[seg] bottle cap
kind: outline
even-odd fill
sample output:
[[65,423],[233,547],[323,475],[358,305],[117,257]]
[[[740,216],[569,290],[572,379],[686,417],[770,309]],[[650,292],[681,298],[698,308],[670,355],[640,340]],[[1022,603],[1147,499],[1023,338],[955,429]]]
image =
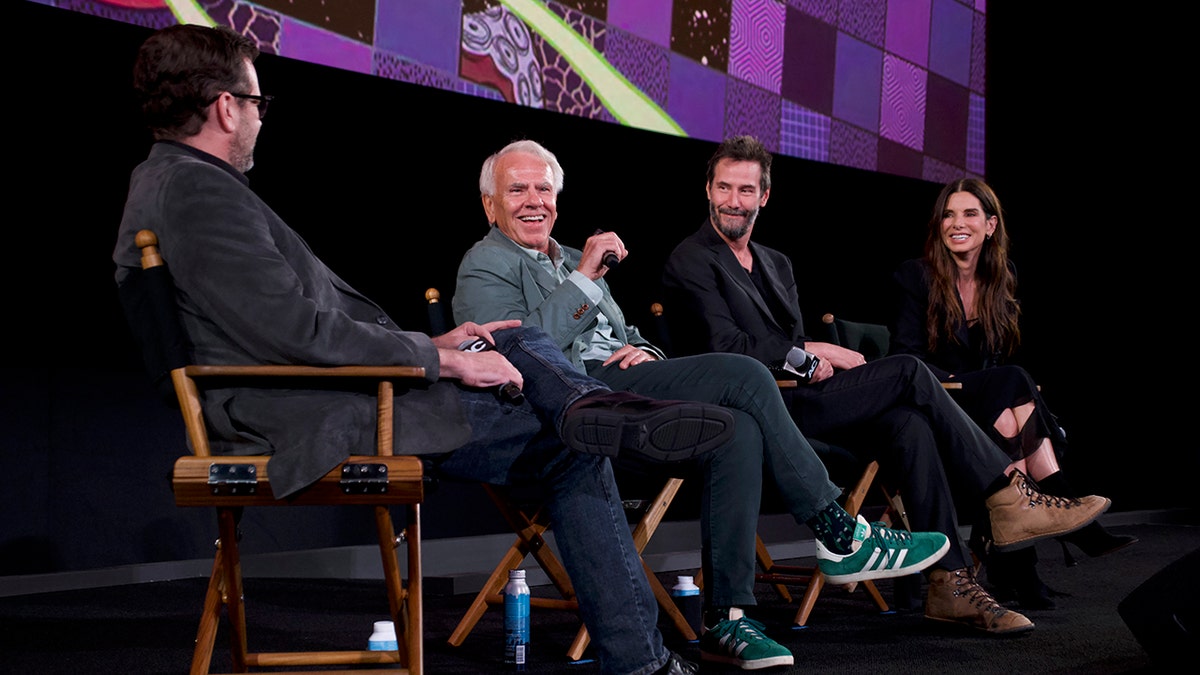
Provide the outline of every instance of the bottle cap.
[[699,595],[700,591],[699,587],[694,584],[694,576],[677,576],[676,584],[672,589],[672,594],[678,596]]
[[373,628],[373,632],[368,641],[368,650],[375,651],[394,651],[398,649],[398,644],[393,621],[375,621]]
[[521,569],[515,569],[509,571],[509,579],[525,579],[525,570]]

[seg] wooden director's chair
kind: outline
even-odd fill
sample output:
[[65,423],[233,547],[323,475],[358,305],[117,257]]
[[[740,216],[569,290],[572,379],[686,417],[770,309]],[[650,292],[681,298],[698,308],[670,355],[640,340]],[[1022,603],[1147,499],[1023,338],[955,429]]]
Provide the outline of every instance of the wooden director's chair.
[[[118,290],[130,327],[141,346],[147,367],[160,392],[181,409],[191,454],[177,459],[171,482],[177,505],[216,508],[218,534],[212,570],[203,605],[190,671],[194,675],[209,673],[222,608],[228,620],[233,672],[246,672],[251,668],[282,668],[351,665],[377,669],[372,671],[418,675],[423,671],[420,505],[424,498],[424,470],[419,457],[393,455],[393,387],[398,383],[423,380],[423,367],[346,366],[342,367],[198,365],[191,363],[190,347],[178,316],[174,287],[153,232],[143,229],[135,239],[142,252],[142,269],[123,282]],[[239,523],[245,507],[369,505],[373,510],[391,616],[397,626],[397,650],[250,652],[239,553]],[[373,382],[378,398],[377,452],[373,455],[353,456],[295,497],[280,501],[273,496],[268,473],[268,456],[213,456],[199,396],[206,382],[227,386],[254,377],[254,386],[285,386],[301,377],[309,388],[313,381],[345,382],[347,377]],[[407,523],[398,536],[394,529],[390,506],[404,506]],[[408,583],[405,587],[396,550],[402,542],[406,547]]]
[[[578,612],[578,601],[565,569],[544,537],[552,525],[543,508],[519,504],[510,492],[496,486],[481,484],[517,537],[494,567],[490,575],[447,641],[453,646],[460,647],[489,607],[503,606],[502,592],[510,570],[518,568],[528,557],[532,557],[555,588],[561,598],[531,597],[531,606],[535,608],[564,610]],[[668,478],[662,488],[649,500],[626,500],[626,515],[633,523],[632,535],[638,554],[642,553],[665,516],[668,508],[683,484],[683,478]],[[644,571],[660,607],[686,640],[693,641],[698,638],[652,569],[642,560]],[[425,291],[431,334],[436,335],[446,332],[449,327],[439,291],[435,287]],[[581,626],[567,651],[567,658],[572,661],[580,661],[591,640],[585,625]]]
[[[890,526],[895,519],[908,528],[902,500],[897,493],[889,490],[878,480],[879,464],[875,460],[864,464],[846,449],[815,439],[808,439],[829,469],[834,480],[840,485],[845,484],[842,496],[842,507],[854,518],[863,508],[872,488],[877,488],[884,498],[885,504],[880,520]],[[756,535],[756,558],[759,569],[755,577],[757,582],[771,585],[781,600],[790,604],[794,599],[789,587],[803,588],[793,622],[796,627],[806,627],[812,611],[826,583],[825,575],[815,566],[786,565],[775,562],[761,536]],[[664,315],[664,306],[656,301],[650,308],[660,347],[672,351],[669,323]],[[870,580],[846,586],[850,591],[861,585],[881,612],[886,612],[891,609],[874,583]],[[776,384],[782,389],[798,387],[797,380],[777,379]],[[857,346],[831,339],[835,343],[853,349]],[[702,574],[698,571],[696,575],[697,584],[703,585]],[[855,333],[856,338],[865,340],[868,333]],[[869,332],[870,337],[877,338],[877,332]],[[872,346],[861,345],[870,351]],[[887,348],[885,339],[883,349]]]

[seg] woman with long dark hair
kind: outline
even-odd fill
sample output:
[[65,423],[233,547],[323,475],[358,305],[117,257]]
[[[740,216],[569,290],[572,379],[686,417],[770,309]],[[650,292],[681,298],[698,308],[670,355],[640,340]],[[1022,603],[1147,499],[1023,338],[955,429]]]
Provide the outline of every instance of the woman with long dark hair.
[[[949,183],[940,191],[928,228],[923,257],[904,262],[894,275],[897,294],[889,353],[917,355],[944,382],[961,382],[962,388],[951,392],[964,411],[1004,449],[1016,467],[1034,480],[1046,493],[1071,498],[1079,495],[1064,476],[1058,461],[1065,447],[1065,435],[1027,370],[1010,362],[1021,342],[1015,267],[1008,257],[1009,240],[1000,203],[994,191],[983,181],[966,178]],[[1014,599],[1029,608],[1052,608],[1051,593],[1036,575],[1036,553],[1033,548],[1002,554],[988,550],[989,533],[977,530],[972,537],[972,548],[984,563],[997,599]],[[1135,543],[1136,537],[1114,535],[1095,522],[1083,529],[1059,538],[1069,561],[1068,541],[1094,558]]]

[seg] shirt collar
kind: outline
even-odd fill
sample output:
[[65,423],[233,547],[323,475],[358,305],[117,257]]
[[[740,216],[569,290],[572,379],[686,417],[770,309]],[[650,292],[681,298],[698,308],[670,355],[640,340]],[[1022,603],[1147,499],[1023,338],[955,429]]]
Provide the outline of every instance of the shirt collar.
[[556,270],[560,268],[565,260],[561,247],[557,243],[553,238],[549,238],[548,254],[542,252],[535,249],[525,247],[510,238],[516,246],[529,255],[536,261],[540,263],[544,260],[548,261]]
[[187,144],[172,140],[164,139],[156,142],[166,144],[182,149],[202,160],[210,163],[224,170],[237,179],[244,185],[249,186],[249,179],[245,174],[239,171],[227,162],[211,154]]

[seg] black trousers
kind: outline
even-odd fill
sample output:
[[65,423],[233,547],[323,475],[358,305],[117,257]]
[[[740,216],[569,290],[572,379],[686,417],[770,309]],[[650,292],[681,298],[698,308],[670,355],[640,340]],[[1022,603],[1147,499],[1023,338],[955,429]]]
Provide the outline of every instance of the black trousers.
[[964,541],[958,536],[958,513],[953,496],[958,496],[962,512],[973,519],[986,516],[983,504],[987,489],[1001,477],[1011,460],[963,411],[921,361],[909,355],[895,355],[841,372],[819,383],[781,390],[794,420],[804,435],[848,448],[863,460],[878,459],[888,484],[900,491],[914,531],[941,531],[955,544],[934,567],[951,570],[967,566],[971,556]]

